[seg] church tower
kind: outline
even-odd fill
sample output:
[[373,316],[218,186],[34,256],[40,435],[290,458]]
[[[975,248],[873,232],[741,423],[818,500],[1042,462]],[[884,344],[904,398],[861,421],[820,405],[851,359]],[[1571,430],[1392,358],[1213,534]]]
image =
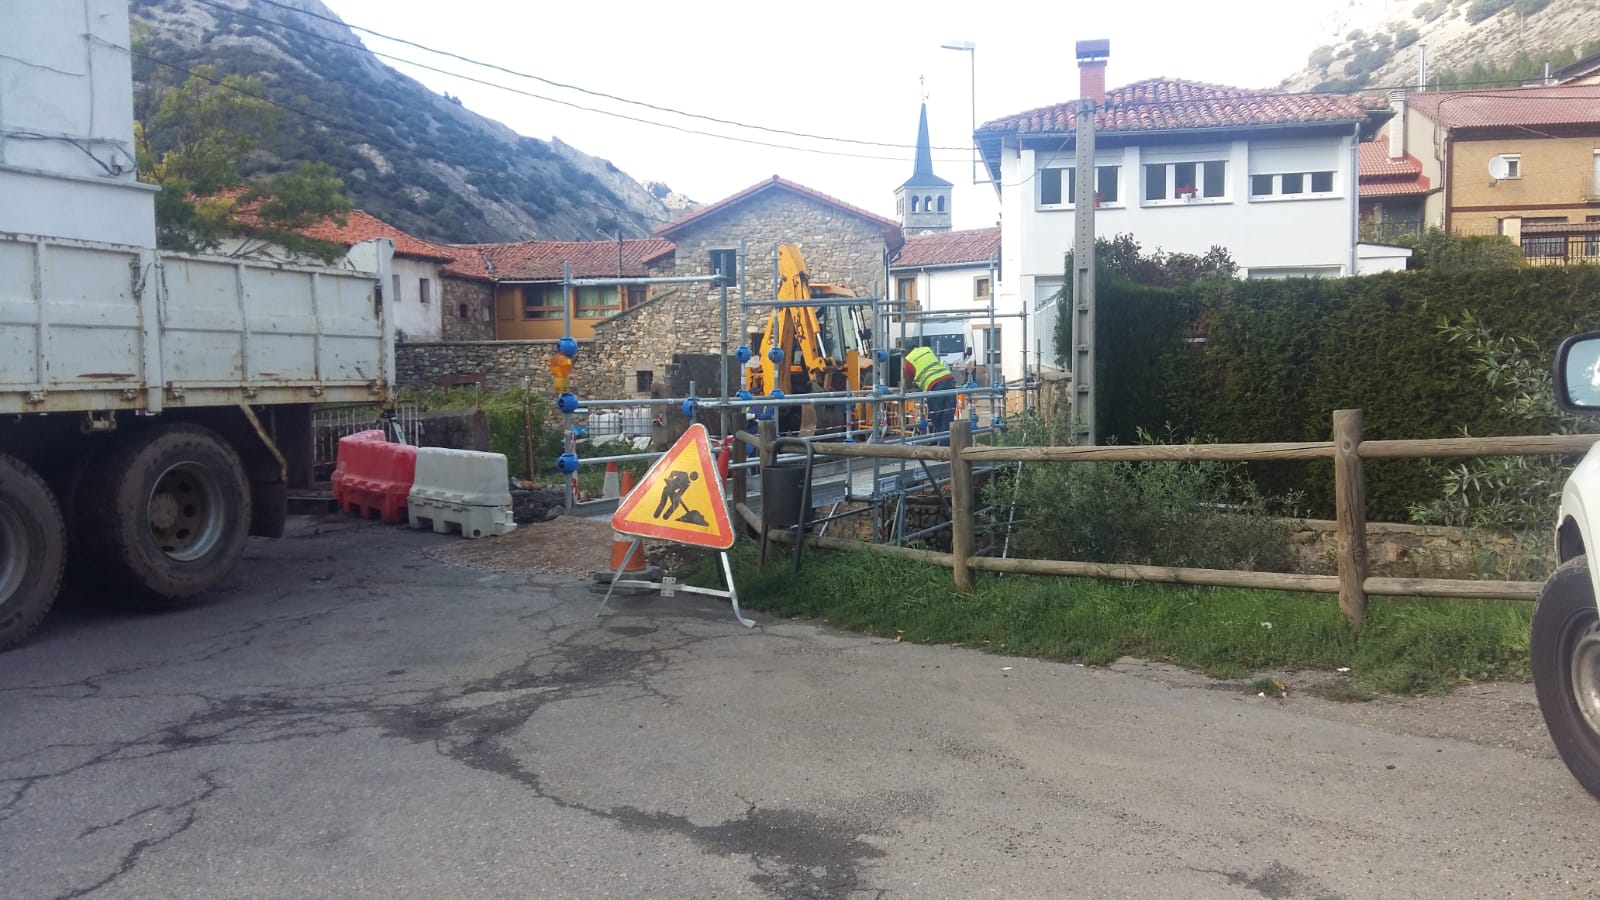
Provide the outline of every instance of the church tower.
[[908,235],[950,231],[952,227],[951,204],[952,183],[934,174],[933,169],[926,106],[924,101],[921,108],[913,176],[895,190],[898,215],[904,232]]

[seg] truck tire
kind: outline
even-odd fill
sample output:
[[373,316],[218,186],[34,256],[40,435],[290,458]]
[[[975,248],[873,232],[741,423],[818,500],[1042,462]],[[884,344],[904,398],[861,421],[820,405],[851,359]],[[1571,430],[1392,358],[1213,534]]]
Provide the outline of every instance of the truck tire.
[[1559,755],[1579,783],[1592,794],[1600,797],[1600,616],[1585,555],[1562,564],[1546,582],[1540,594],[1533,617],[1530,641],[1531,666],[1539,706]]
[[65,561],[66,535],[62,513],[51,490],[31,468],[14,457],[0,453],[0,652],[11,648],[26,638],[40,622],[53,603],[60,585]]
[[197,425],[160,426],[129,436],[85,474],[78,507],[79,537],[84,555],[98,564],[97,579],[114,590],[119,598],[143,605],[176,606],[215,586],[233,570],[245,550],[251,516],[250,486],[239,455],[215,433]]

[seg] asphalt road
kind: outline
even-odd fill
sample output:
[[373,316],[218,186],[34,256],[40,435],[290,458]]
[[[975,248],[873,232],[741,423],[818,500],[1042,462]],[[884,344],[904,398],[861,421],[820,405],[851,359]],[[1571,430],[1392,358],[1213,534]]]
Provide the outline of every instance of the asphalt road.
[[[155,616],[66,609],[30,645],[0,656],[0,897],[147,897],[1342,897],[1594,896],[1600,888],[1600,809],[1544,750],[1417,734],[1405,704],[1348,713],[1308,699],[1275,701],[1137,666],[1100,670],[865,638],[757,615],[764,627],[748,633],[712,598],[633,598],[602,619],[586,583],[444,567],[419,552],[449,538],[370,524],[300,520],[290,540],[254,543],[238,581],[199,608]],[[1527,718],[1526,698],[1516,696],[1504,715]]]

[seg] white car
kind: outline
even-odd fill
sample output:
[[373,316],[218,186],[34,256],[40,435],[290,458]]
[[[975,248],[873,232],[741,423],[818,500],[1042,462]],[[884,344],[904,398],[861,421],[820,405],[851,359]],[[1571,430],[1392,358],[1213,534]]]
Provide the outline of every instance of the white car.
[[[1600,586],[1586,551],[1600,535],[1600,444],[1592,447],[1565,483],[1557,520],[1556,549],[1560,565],[1543,586],[1534,614],[1530,643],[1532,672],[1540,708],[1559,754],[1577,780],[1593,794],[1600,797],[1600,610],[1596,601]],[[1560,407],[1570,412],[1600,413],[1600,332],[1588,332],[1565,340],[1558,351],[1555,372],[1556,397]]]

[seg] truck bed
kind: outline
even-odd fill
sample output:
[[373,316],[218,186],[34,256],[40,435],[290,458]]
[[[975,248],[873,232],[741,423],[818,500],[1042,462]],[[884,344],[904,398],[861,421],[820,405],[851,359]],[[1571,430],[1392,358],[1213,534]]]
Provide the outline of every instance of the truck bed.
[[394,365],[393,330],[383,301],[392,247],[386,240],[353,257],[376,260],[374,273],[161,252],[135,247],[0,233],[0,414],[120,410],[155,412],[173,408],[222,405],[377,401],[387,398]]

